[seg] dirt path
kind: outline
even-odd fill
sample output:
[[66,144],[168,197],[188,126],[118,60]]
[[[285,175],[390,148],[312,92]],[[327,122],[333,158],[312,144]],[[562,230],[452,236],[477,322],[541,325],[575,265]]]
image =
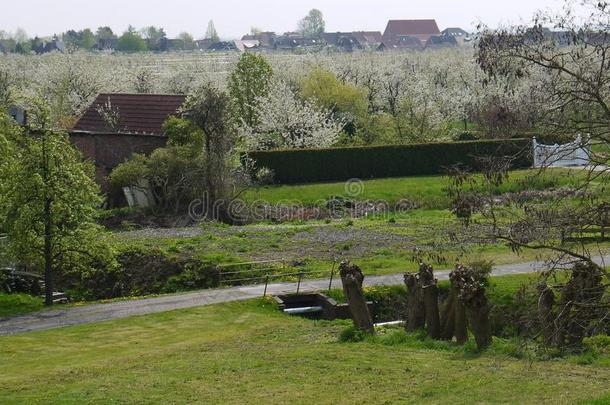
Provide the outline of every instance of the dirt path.
[[[174,310],[250,299],[262,296],[264,289],[264,285],[249,286],[207,290],[175,295],[170,295],[151,298],[129,300],[103,304],[96,304],[60,309],[53,309],[16,317],[4,319],[0,319],[0,335],[10,335],[34,331],[38,331],[74,325],[105,321],[133,316],[150,314]],[[544,267],[544,262],[530,262],[526,263],[496,266],[492,274],[493,277],[533,273]],[[393,275],[367,276],[364,282],[365,286],[396,285],[403,285],[403,275],[398,273]],[[301,283],[300,292],[322,291],[329,288],[329,279],[305,281]],[[297,283],[279,283],[268,285],[267,294],[275,295],[296,292]],[[435,271],[438,280],[448,280],[449,270]],[[600,264],[610,263],[610,256],[599,257],[595,260]],[[331,288],[341,288],[340,280],[334,279]]]

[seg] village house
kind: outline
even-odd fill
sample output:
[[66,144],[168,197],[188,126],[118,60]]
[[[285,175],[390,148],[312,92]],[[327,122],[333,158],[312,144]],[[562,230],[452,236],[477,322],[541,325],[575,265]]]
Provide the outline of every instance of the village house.
[[379,46],[378,46],[377,50],[382,51],[388,51],[395,50],[399,51],[408,50],[415,50],[420,51],[424,49],[424,45],[418,38],[410,36],[403,36],[393,41],[386,41],[385,38]]
[[[148,154],[158,148],[166,145],[167,139],[162,128],[167,118],[179,114],[179,110],[185,101],[185,96],[181,95],[121,94],[100,94],[79,120],[70,132],[70,139],[86,158],[94,162],[96,170],[96,179],[103,189],[107,189],[106,178],[117,165],[127,160],[135,153]],[[118,116],[118,122],[112,123],[104,117],[109,106]]]
[[43,54],[53,52],[55,51],[63,53],[66,51],[66,45],[64,41],[60,39],[56,36],[50,39],[46,38],[41,38],[43,39],[37,37],[32,40],[32,51],[38,54]]
[[454,48],[459,46],[458,42],[456,38],[452,36],[446,36],[440,35],[442,36],[433,36],[429,38],[425,45],[425,49],[433,49],[450,48]]
[[451,37],[455,39],[458,46],[464,46],[471,41],[470,34],[464,30],[458,27],[452,27],[444,29],[441,33],[441,37],[446,38]]
[[359,31],[357,32],[348,32],[344,33],[340,32],[328,33],[323,33],[323,38],[327,46],[339,50],[346,52],[351,52],[359,50],[375,50],[382,42],[382,36],[381,32],[375,31]]
[[114,38],[99,38],[93,48],[94,49],[100,51],[114,51],[117,47],[118,43],[118,40],[115,36]]
[[238,51],[239,49],[237,46],[236,41],[219,41],[221,42],[212,43],[206,50],[206,51],[211,52],[221,52],[234,51]]
[[275,32],[260,32],[253,34],[249,34],[242,36],[241,41],[245,42],[250,41],[258,41],[258,46],[262,49],[270,50],[274,49],[277,36]]
[[441,33],[435,20],[431,19],[426,19],[422,20],[390,20],[388,23],[383,36],[383,41],[386,45],[393,46],[403,43],[413,44],[415,42],[410,38],[415,38],[422,44],[426,44],[430,37],[435,36],[440,36]]
[[257,51],[261,49],[259,40],[245,40],[241,39],[243,40],[235,40],[234,42],[237,49],[242,52],[253,52]]

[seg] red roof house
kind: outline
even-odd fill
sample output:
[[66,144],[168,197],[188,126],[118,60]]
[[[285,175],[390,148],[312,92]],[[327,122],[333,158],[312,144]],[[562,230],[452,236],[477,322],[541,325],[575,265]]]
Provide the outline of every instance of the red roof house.
[[[182,95],[122,94],[100,94],[79,120],[70,132],[70,138],[73,144],[78,147],[85,157],[93,161],[96,167],[96,179],[106,189],[106,178],[117,165],[127,160],[135,153],[144,154],[150,154],[156,149],[166,145],[167,139],[162,130],[163,124],[168,117],[179,114],[180,107],[184,104],[186,97]],[[110,110],[116,113],[114,122],[103,115]]]
[[[133,134],[158,135],[163,135],[162,126],[164,122],[169,116],[176,115],[180,107],[184,104],[186,97],[182,95],[127,94],[100,94],[86,111],[73,128],[74,131],[99,132],[113,132]],[[119,118],[118,127],[110,128],[108,123],[99,112],[109,104],[112,109],[117,111]]]
[[430,37],[437,36],[441,34],[435,19],[423,19],[421,20],[390,20],[387,25],[386,29],[383,36],[384,43],[389,44],[404,42],[404,37],[413,37],[418,39],[422,43],[426,43]]

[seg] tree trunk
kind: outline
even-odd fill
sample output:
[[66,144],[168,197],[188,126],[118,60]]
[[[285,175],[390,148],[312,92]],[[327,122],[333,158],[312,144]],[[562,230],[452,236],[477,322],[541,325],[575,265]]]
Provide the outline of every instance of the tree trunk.
[[407,288],[407,309],[406,330],[409,332],[424,328],[425,324],[425,308],[424,306],[422,292],[419,286],[417,273],[405,273],[404,277],[404,281]]
[[46,134],[42,134],[42,141],[43,176],[45,197],[43,210],[44,228],[44,268],[45,290],[45,306],[53,306],[53,285],[52,262],[52,214],[51,210],[52,206],[52,200],[49,194],[50,182],[50,175],[49,158],[47,152]]
[[444,308],[441,314],[441,339],[446,340],[450,340],[453,338],[455,330],[455,321],[456,309],[455,307],[457,298],[455,290],[452,287],[451,289]]
[[438,289],[437,289],[436,280],[434,283],[423,287],[424,302],[425,308],[426,328],[429,336],[434,339],[440,339],[441,333],[440,321],[438,303]]
[[47,198],[44,205],[44,261],[45,271],[44,275],[45,283],[45,305],[49,306],[53,305],[53,285],[52,262],[52,248],[51,243],[52,233],[51,204],[51,200]]
[[340,265],[339,269],[343,287],[343,291],[349,306],[350,311],[355,326],[360,329],[370,334],[374,334],[374,326],[362,288],[364,276],[361,270],[356,265],[352,265],[347,261],[343,261]]
[[544,343],[548,346],[552,345],[556,331],[554,320],[555,318],[553,311],[553,307],[555,302],[555,298],[552,290],[548,287],[546,283],[542,283],[537,286],[540,295],[538,302],[538,313],[539,321],[541,326]]
[[492,342],[491,324],[489,319],[490,309],[487,299],[483,293],[475,299],[470,301],[468,306],[466,308],[466,312],[468,320],[474,334],[478,349],[482,350],[490,346]]
[[423,296],[425,311],[426,328],[429,336],[434,339],[440,339],[441,335],[440,317],[438,303],[438,294],[437,281],[434,277],[432,267],[423,263],[420,264],[419,281],[423,292]]
[[467,327],[468,323],[467,321],[466,310],[463,304],[458,297],[455,304],[455,325],[454,334],[456,338],[457,343],[461,345],[465,344],[468,340],[468,332]]

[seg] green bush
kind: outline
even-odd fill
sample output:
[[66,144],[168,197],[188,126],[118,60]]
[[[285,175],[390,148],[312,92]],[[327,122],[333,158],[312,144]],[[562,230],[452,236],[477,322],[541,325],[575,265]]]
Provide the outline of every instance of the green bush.
[[217,287],[219,283],[219,275],[216,265],[209,261],[193,258],[185,258],[171,255],[157,248],[129,247],[117,253],[117,265],[97,268],[85,273],[80,274],[78,278],[71,279],[66,282],[68,293],[72,299],[93,300],[174,292]]
[[339,342],[360,342],[366,339],[366,333],[352,325],[351,325],[341,331],[339,338]]
[[276,182],[286,184],[332,181],[341,181],[353,178],[363,179],[440,174],[446,172],[448,168],[458,165],[475,170],[482,168],[481,157],[495,157],[514,156],[513,167],[518,168],[532,167],[530,139],[512,139],[510,140],[491,140],[382,146],[341,148],[288,150],[258,151],[249,152],[248,157],[256,161],[258,167],[266,167],[274,171]]

